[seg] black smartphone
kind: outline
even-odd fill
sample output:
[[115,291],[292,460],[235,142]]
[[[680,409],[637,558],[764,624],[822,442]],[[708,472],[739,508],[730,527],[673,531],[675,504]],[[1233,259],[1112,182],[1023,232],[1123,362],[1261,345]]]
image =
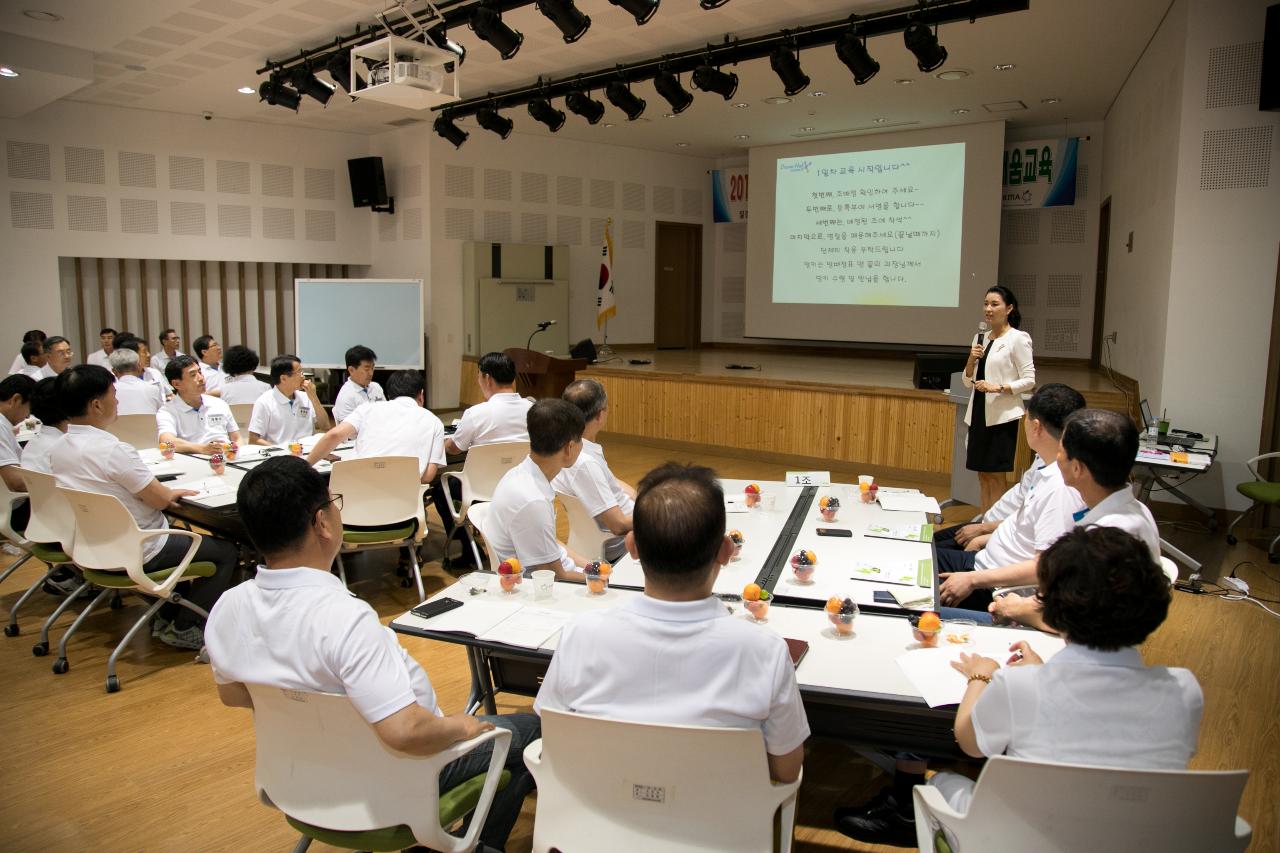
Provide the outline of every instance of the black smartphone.
[[825,537],[840,537],[845,538],[852,537],[852,531],[848,529],[832,528],[822,528],[820,526],[817,530],[817,535]]
[[462,601],[450,597],[446,597],[430,602],[424,603],[414,608],[410,612],[414,615],[424,619],[429,619],[457,608],[463,606]]
[[878,604],[896,605],[897,601],[890,592],[883,590],[878,590],[873,593],[873,601]]

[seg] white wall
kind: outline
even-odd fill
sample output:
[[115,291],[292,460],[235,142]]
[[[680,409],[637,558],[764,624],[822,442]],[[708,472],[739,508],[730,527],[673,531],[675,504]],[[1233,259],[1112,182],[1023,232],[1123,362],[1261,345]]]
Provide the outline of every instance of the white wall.
[[6,141],[6,167],[0,175],[0,288],[7,309],[0,318],[0,341],[20,342],[22,331],[37,326],[51,333],[64,330],[59,287],[59,257],[170,259],[363,265],[370,261],[368,211],[351,208],[345,160],[369,153],[366,136],[101,106],[61,101],[20,119],[0,121],[0,134]]

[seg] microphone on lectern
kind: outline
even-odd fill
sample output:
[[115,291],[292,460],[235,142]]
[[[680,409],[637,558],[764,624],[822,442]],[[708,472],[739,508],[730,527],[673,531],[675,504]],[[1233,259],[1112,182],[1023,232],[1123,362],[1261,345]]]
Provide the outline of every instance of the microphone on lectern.
[[536,324],[536,328],[530,335],[525,347],[527,349],[531,346],[532,338],[537,334],[544,331],[551,326],[556,324],[556,320],[540,321]]
[[981,347],[984,343],[984,337],[986,333],[990,331],[990,323],[983,321],[978,324],[977,344]]

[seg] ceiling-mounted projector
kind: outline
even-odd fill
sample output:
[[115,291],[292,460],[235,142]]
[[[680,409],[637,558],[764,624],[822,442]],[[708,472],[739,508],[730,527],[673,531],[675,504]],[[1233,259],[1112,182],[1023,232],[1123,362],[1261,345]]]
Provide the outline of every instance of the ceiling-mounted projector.
[[[350,93],[353,97],[378,101],[408,108],[420,110],[460,100],[457,60],[456,53],[419,42],[395,36],[388,37],[351,49],[350,62],[352,86]],[[453,72],[445,71],[447,64]]]

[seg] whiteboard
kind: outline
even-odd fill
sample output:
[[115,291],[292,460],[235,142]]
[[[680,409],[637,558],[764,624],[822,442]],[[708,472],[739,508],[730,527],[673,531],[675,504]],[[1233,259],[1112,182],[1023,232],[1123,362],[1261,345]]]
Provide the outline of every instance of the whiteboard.
[[295,279],[295,323],[298,359],[308,368],[345,368],[345,350],[357,344],[368,346],[378,354],[377,366],[390,369],[423,369],[424,322],[421,280],[337,279]]

